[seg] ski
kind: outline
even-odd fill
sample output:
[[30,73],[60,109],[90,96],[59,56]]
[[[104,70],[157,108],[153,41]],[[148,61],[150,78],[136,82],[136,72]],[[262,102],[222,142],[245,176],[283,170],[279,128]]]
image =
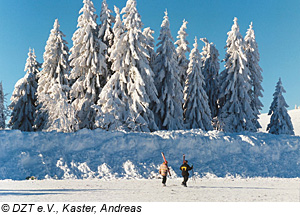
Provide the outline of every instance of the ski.
[[185,154],[183,154],[183,164],[185,161]]
[[162,158],[163,156],[164,162],[165,162],[167,167],[168,167],[168,172],[171,177],[171,174],[168,166],[167,161],[163,152],[161,152]]

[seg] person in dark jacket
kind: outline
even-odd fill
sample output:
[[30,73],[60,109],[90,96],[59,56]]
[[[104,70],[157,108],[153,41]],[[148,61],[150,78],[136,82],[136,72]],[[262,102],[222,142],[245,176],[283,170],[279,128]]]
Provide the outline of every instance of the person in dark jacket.
[[187,187],[187,184],[186,184],[188,180],[189,175],[188,171],[192,170],[193,168],[193,164],[191,167],[188,165],[188,161],[186,159],[182,165],[181,164],[180,170],[182,171],[182,175],[184,179],[182,183],[183,186]]

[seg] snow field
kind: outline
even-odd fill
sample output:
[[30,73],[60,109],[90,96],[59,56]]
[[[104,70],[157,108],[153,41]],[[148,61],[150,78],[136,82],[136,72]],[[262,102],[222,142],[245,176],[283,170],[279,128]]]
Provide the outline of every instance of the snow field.
[[160,180],[156,179],[150,180],[145,179],[137,180],[115,179],[117,180],[49,180],[27,181],[18,181],[4,180],[0,181],[0,202],[11,202],[15,201],[24,202],[121,202],[299,202],[299,197],[300,183],[299,179],[260,178],[250,178],[246,179],[226,177],[228,178],[203,178],[194,180],[190,178],[187,188],[180,186],[182,179],[167,179],[167,187],[163,187]]

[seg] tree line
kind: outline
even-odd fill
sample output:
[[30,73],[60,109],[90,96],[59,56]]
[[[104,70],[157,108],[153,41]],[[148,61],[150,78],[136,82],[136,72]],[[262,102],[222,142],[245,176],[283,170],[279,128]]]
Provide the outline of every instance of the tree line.
[[[9,107],[11,111],[9,123],[10,128],[25,131],[46,131],[73,132],[84,128],[91,129],[120,130],[150,132],[158,130],[171,130],[199,128],[205,130],[215,129],[227,132],[256,131],[261,127],[257,119],[263,106],[260,99],[263,95],[261,68],[258,63],[260,59],[252,22],[244,37],[240,34],[237,18],[235,18],[226,43],[225,69],[220,72],[220,62],[217,47],[205,38],[200,38],[204,45],[200,52],[197,37],[190,51],[186,30],[188,22],[184,20],[175,41],[171,34],[168,14],[166,10],[156,45],[151,28],[143,28],[141,17],[137,10],[136,0],[128,0],[125,7],[121,10],[114,5],[114,12],[108,8],[107,1],[103,0],[100,15],[100,24],[98,24],[96,10],[91,0],[83,0],[83,6],[79,12],[77,28],[72,38],[73,46],[69,49],[57,19],[55,21],[46,45],[42,64],[37,62],[34,50],[29,50],[25,68],[26,75],[16,83]],[[287,105],[282,95],[285,91],[279,80],[269,114],[273,114],[268,128],[269,132],[279,134],[293,134],[293,128],[286,109]]]

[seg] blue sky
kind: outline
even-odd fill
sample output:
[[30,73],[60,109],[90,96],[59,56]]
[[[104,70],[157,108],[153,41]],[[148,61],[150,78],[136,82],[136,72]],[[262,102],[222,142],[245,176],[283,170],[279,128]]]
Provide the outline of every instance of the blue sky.
[[[205,37],[215,44],[220,54],[220,60],[224,58],[227,33],[231,28],[234,16],[238,18],[241,34],[245,35],[251,21],[253,21],[254,28],[261,58],[260,65],[263,70],[263,79],[264,97],[260,100],[264,103],[263,113],[267,112],[272,101],[276,83],[280,76],[287,92],[284,97],[292,110],[296,104],[300,106],[300,45],[299,41],[300,31],[300,0],[205,0],[137,0],[137,6],[145,27],[150,27],[155,31],[154,35],[156,42],[165,10],[168,9],[172,34],[175,39],[184,18],[189,22],[187,31],[191,49],[195,37]],[[83,4],[81,0],[0,0],[0,80],[2,80],[5,93],[8,93],[7,99],[9,100],[15,84],[18,80],[24,76],[24,68],[29,47],[34,48],[39,62],[43,61],[44,48],[55,19],[58,18],[63,32],[71,48],[72,44],[71,38],[76,29],[78,13]],[[125,6],[127,0],[106,0],[112,10],[114,5],[121,8]],[[98,16],[100,12],[102,0],[93,0]],[[221,70],[224,68],[222,63]],[[202,46],[202,42],[198,43]]]

